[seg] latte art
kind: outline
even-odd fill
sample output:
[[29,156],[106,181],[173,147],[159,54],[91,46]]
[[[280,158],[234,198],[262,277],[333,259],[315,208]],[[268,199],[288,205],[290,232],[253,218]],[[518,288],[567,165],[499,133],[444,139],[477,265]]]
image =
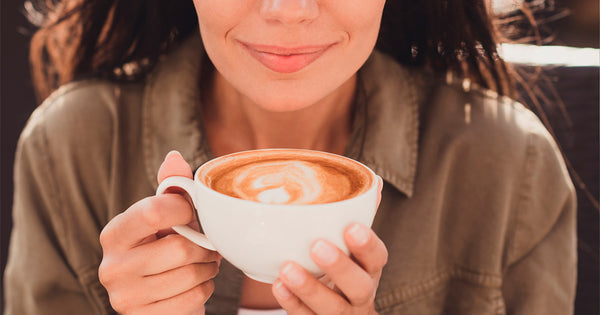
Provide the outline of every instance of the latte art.
[[318,204],[335,202],[351,198],[367,190],[370,186],[370,175],[357,163],[348,159],[337,156],[323,156],[288,150],[274,150],[260,155],[248,156],[246,152],[240,156],[234,155],[224,162],[208,168],[204,177],[204,181],[207,186],[221,193],[237,198],[269,204]]
[[233,190],[239,198],[267,203],[284,204],[308,204],[332,202],[347,196],[350,190],[349,180],[342,174],[337,174],[318,165],[307,161],[287,160],[289,161],[271,161],[249,164],[236,170],[237,175],[233,182]]

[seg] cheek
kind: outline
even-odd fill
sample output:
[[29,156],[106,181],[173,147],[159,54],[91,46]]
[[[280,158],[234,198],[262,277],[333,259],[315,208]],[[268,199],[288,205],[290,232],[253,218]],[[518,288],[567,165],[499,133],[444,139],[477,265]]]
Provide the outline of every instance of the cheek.
[[353,3],[347,3],[336,8],[331,12],[342,12],[338,16],[347,29],[350,33],[351,39],[353,34],[356,35],[373,37],[378,35],[383,9],[385,4],[385,0],[355,0],[353,1],[347,1]]
[[231,39],[231,34],[249,13],[248,13],[251,8],[251,1],[227,0],[194,0],[194,3],[198,19],[201,37],[206,51],[215,64],[226,66],[229,64],[227,58],[228,40]]
[[[364,40],[367,33],[374,37],[373,33],[378,33],[384,6],[386,0],[323,0],[321,12],[327,15],[328,20],[332,22],[332,26],[346,33],[351,41],[355,41]],[[396,0],[399,1],[406,1],[404,0]]]
[[[343,4],[340,2],[335,2],[335,7],[332,7],[330,12],[338,14],[333,17],[338,25],[340,25],[347,34],[348,38],[347,46],[343,50],[342,55],[344,59],[339,61],[348,65],[352,65],[357,70],[366,60],[371,53],[376,43],[378,37],[385,0],[349,0]],[[338,67],[345,67],[342,65]]]
[[216,33],[212,36],[217,36],[224,37],[228,31],[234,28],[248,13],[251,8],[251,1],[227,0],[194,0],[194,3],[201,31]]

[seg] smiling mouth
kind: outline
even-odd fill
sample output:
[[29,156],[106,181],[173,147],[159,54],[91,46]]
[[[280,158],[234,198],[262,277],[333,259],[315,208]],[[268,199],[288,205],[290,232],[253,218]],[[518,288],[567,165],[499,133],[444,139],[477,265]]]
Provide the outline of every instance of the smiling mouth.
[[291,48],[289,47],[274,46],[268,45],[256,45],[240,42],[241,44],[252,57],[271,70],[280,73],[294,73],[299,71],[311,64],[325,53],[333,44],[296,47]]

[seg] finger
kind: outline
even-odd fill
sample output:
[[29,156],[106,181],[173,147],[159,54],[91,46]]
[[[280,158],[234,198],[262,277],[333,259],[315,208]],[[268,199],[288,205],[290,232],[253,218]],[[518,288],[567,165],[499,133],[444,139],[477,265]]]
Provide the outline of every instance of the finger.
[[377,204],[377,208],[378,208],[381,202],[382,196],[383,183],[383,179],[379,176],[377,176],[378,182],[378,187]]
[[214,281],[209,280],[185,292],[173,297],[150,304],[140,311],[139,314],[173,314],[174,310],[177,310],[176,314],[188,314],[197,312],[204,309],[204,305],[208,299],[212,294],[214,290]]
[[206,263],[217,262],[221,260],[222,256],[215,251],[208,250],[198,246],[179,234],[171,234],[153,242],[133,248],[130,253],[132,257],[152,257],[152,259],[144,259],[140,261],[135,268],[138,274],[145,276],[159,274],[169,270],[190,264],[197,263]]
[[297,297],[288,289],[282,281],[278,279],[273,283],[272,288],[272,292],[277,301],[284,310],[291,315],[314,314],[316,313],[311,310]]
[[374,278],[378,276],[387,262],[388,256],[388,252],[383,242],[373,231],[373,230],[359,223],[356,223],[351,225],[345,230],[344,237],[346,243],[353,256],[366,272]]
[[329,278],[334,282],[336,286],[345,296],[352,305],[359,306],[366,304],[372,301],[374,297],[375,287],[375,280],[364,269],[329,241],[319,240],[312,245],[310,253],[311,257],[318,267],[322,269]]
[[[282,267],[279,278],[288,289],[304,304],[310,309],[319,312],[319,314],[341,314],[350,306],[346,300],[342,296],[326,286],[307,272],[304,268],[293,262],[287,262]],[[290,299],[291,308],[296,307],[302,309],[300,306],[296,305],[294,301]]]
[[166,156],[159,169],[157,176],[158,183],[161,183],[165,178],[173,176],[183,176],[189,178],[193,178],[193,174],[191,169],[189,165],[178,151],[170,151]]
[[[197,263],[187,265],[158,274],[144,277],[143,281],[140,281],[140,286],[137,290],[144,290],[148,291],[144,303],[145,304],[170,298],[178,295],[192,289],[197,286],[205,282],[213,279],[217,274],[219,270],[216,262],[210,263]],[[147,288],[157,288],[152,291]],[[134,290],[137,288],[131,288]]]
[[193,209],[183,196],[176,194],[165,194],[157,196],[148,197],[137,202],[125,211],[112,219],[104,228],[100,236],[100,241],[104,250],[123,249],[129,249],[142,244],[144,239],[164,229],[177,225],[181,225],[189,223],[193,218]]

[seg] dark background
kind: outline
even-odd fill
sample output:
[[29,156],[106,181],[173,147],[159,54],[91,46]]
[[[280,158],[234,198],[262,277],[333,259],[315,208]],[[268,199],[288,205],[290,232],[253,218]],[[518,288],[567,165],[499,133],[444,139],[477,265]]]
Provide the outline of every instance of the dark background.
[[[558,108],[545,108],[554,129],[558,140],[573,167],[571,171],[578,190],[579,203],[578,226],[579,277],[576,304],[576,314],[600,314],[599,271],[600,265],[598,240],[599,212],[593,200],[598,200],[599,128],[599,67],[573,67],[547,66],[546,75],[566,104],[569,119],[574,123],[567,125],[565,117]],[[6,262],[11,223],[12,187],[12,170],[17,139],[29,116],[37,105],[34,97],[27,60],[29,38],[32,30],[23,14],[23,0],[0,0],[1,26],[0,63],[0,135],[1,139],[0,154],[0,278],[3,278],[4,267]],[[557,37],[551,44],[598,48],[598,0],[563,0],[557,2],[569,7],[572,15],[552,24],[553,34]],[[3,309],[3,293],[0,302],[0,310]]]
[[[7,256],[7,250],[11,226],[12,186],[12,170],[17,139],[20,132],[30,114],[36,106],[28,69],[28,36],[23,35],[26,27],[30,29],[23,13],[23,1],[15,0],[0,0],[0,60],[0,180],[0,254],[1,272],[0,279],[2,279]],[[3,312],[4,289],[0,298],[0,312]]]

